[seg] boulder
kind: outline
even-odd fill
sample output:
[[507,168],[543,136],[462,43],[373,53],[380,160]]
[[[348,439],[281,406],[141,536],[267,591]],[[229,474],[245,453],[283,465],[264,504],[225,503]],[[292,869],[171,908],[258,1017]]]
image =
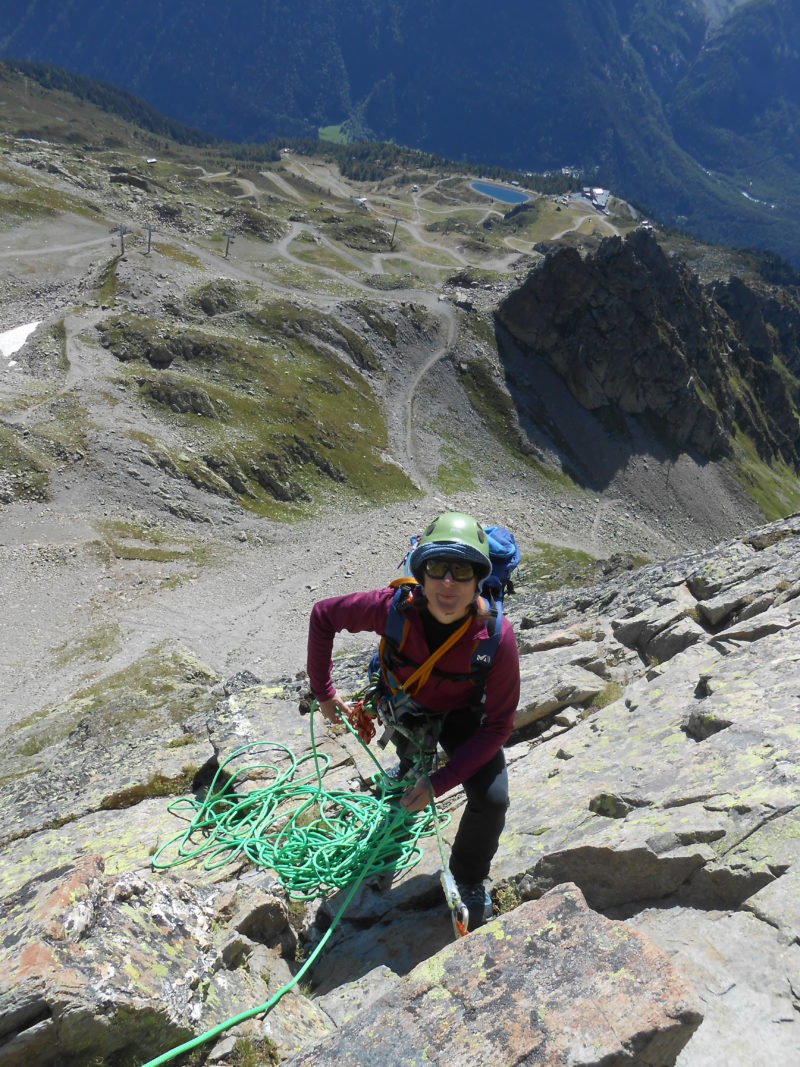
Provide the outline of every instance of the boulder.
[[531,653],[520,657],[521,693],[515,720],[516,729],[535,722],[569,706],[587,703],[603,689],[604,682],[595,674],[572,664],[548,660],[544,654]]
[[[7,1067],[23,1062],[31,1067],[53,1067],[66,1061],[77,1067],[98,1063],[149,1059],[248,1008],[265,1002],[292,977],[286,962],[242,935],[235,947],[215,920],[214,889],[195,889],[177,877],[130,874],[107,878],[101,857],[94,856],[43,873],[5,901],[0,989],[0,1064]],[[328,1018],[307,999],[292,991],[281,999],[269,1017],[273,1036],[279,1035],[283,1054],[299,1049],[312,1033],[322,1034],[332,1027]],[[254,1022],[249,1032],[259,1032]]]
[[671,1067],[702,1020],[698,996],[669,963],[666,955],[636,933],[589,910],[577,887],[563,884],[540,900],[523,905],[438,953],[433,959],[416,967],[384,996],[355,1015],[330,1036],[308,1046],[285,1064],[301,1067],[332,1064],[359,1067],[406,1063],[443,1065],[509,1063],[555,1063],[586,1067],[626,1063],[652,1067]]

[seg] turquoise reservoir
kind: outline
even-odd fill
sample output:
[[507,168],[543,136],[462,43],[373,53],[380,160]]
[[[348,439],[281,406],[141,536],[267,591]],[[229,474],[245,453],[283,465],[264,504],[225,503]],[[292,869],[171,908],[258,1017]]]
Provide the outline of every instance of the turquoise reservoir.
[[510,205],[515,205],[523,203],[529,200],[529,196],[523,193],[497,184],[479,181],[475,181],[471,183],[471,188],[482,195],[486,196]]

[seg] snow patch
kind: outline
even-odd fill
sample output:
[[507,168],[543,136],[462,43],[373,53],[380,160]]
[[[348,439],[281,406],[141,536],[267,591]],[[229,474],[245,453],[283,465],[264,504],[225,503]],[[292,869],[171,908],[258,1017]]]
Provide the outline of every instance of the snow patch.
[[[41,324],[37,321],[0,333],[0,353],[3,357],[8,358],[21,349],[30,334]],[[17,365],[17,361],[12,360],[8,365],[9,368]]]

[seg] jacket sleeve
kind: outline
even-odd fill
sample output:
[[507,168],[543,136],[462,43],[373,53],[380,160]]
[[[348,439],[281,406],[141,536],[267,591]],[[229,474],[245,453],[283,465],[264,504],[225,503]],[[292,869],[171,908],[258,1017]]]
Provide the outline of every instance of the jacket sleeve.
[[433,793],[437,797],[467,780],[495,756],[511,735],[520,694],[520,677],[519,658],[514,631],[508,620],[504,619],[500,642],[487,678],[485,689],[484,714],[480,725],[474,734],[456,750],[446,765],[432,774],[430,779]]
[[373,632],[380,635],[384,633],[393,590],[387,589],[350,594],[319,601],[314,605],[310,617],[307,656],[307,669],[311,691],[318,701],[332,698],[336,691],[331,682],[332,653],[335,636],[344,629],[350,632]]

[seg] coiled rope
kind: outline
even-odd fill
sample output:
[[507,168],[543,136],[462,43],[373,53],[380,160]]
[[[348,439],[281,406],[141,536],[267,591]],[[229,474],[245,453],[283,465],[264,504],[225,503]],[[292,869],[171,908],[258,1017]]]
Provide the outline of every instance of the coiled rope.
[[[311,752],[297,760],[288,747],[276,742],[255,742],[238,748],[220,765],[204,798],[182,798],[169,805],[168,810],[188,821],[188,827],[160,847],[152,859],[153,868],[164,870],[202,858],[208,872],[245,857],[257,866],[273,869],[290,899],[307,901],[347,887],[347,892],[328,930],[295,976],[264,1004],[251,1008],[145,1063],[142,1067],[157,1067],[210,1040],[243,1021],[271,1010],[302,978],[318,958],[360,885],[368,877],[411,869],[422,857],[421,839],[436,834],[441,852],[441,831],[450,818],[437,812],[431,795],[428,809],[411,814],[397,803],[406,786],[392,780],[349,723],[342,720],[376,765],[375,794],[325,790],[322,782],[331,758],[317,751],[314,733],[315,701],[310,716]],[[275,751],[279,759],[242,765],[231,774],[229,768],[247,754]],[[272,778],[268,786],[247,790],[247,783]]]

